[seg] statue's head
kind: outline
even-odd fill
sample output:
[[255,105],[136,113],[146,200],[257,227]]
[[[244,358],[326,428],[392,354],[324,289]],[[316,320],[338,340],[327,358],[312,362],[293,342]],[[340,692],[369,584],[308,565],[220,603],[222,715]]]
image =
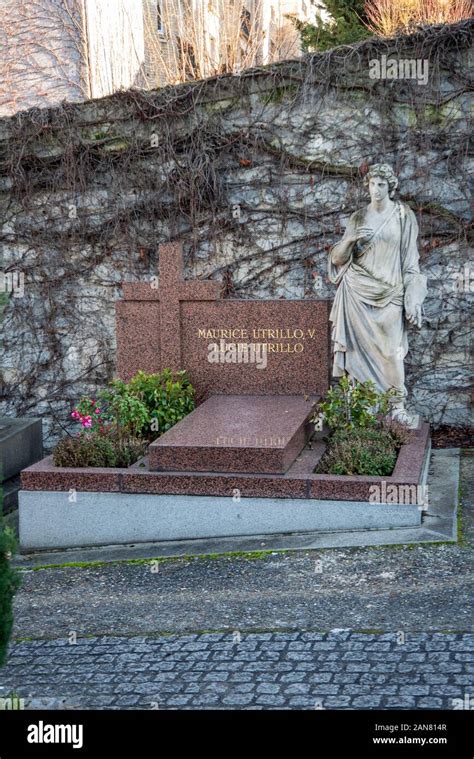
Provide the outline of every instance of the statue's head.
[[363,180],[365,185],[369,187],[369,191],[372,198],[374,193],[378,193],[388,194],[390,198],[394,197],[396,188],[398,187],[398,180],[392,168],[389,164],[374,164],[368,167],[368,170]]

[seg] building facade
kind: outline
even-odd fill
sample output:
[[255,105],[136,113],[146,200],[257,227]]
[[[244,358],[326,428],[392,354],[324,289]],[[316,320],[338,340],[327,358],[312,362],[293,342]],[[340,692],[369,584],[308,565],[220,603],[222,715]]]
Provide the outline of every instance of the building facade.
[[301,55],[299,33],[289,18],[293,16],[311,23],[324,12],[319,0],[0,0],[0,116],[10,115],[19,110],[56,105],[65,100],[74,102],[104,96],[121,89],[156,87],[240,70]]

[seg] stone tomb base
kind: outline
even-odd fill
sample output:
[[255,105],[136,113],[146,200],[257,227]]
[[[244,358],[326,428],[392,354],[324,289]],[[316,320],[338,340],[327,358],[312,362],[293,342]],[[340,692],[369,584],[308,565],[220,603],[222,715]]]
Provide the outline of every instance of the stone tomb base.
[[309,418],[313,413],[317,399],[307,399],[303,396],[267,396],[217,395],[210,398],[149,446],[149,470],[174,471],[269,473],[285,473],[309,440],[312,430]]
[[[220,400],[211,398],[209,406],[202,405],[150,447],[150,456],[125,469],[75,468],[57,468],[49,457],[23,470],[20,497],[20,546],[22,551],[202,538],[266,535],[326,531],[388,529],[419,526],[426,506],[423,501],[430,450],[429,425],[423,424],[410,431],[410,439],[401,449],[391,477],[341,476],[315,474],[314,470],[326,446],[320,441],[307,442],[308,418],[314,402],[300,397],[281,397],[265,408],[265,397],[256,405],[253,396],[236,398],[234,411],[241,410],[238,418],[216,415]],[[240,445],[236,445],[236,432],[244,432],[246,411],[260,414],[261,427],[254,427],[251,416],[245,437],[261,431],[267,436],[267,446],[259,435],[243,460],[242,471],[236,471]],[[212,410],[204,446],[187,451],[187,443],[206,420],[206,408]],[[215,435],[228,429],[227,445],[211,445]],[[176,469],[157,470],[156,465],[170,467],[174,459]],[[193,470],[183,471],[188,455]],[[260,471],[264,467],[279,471]],[[227,467],[233,471],[218,471]]]
[[[22,469],[43,458],[42,425],[41,419],[24,417],[18,418],[0,417],[0,486],[3,492],[3,510],[5,514],[17,508],[18,504],[18,492],[20,488],[20,479],[19,475]],[[0,504],[0,517],[2,513],[2,504]]]
[[75,503],[68,503],[68,492],[22,491],[20,502],[21,551],[99,545],[112,545],[173,540],[345,530],[361,530],[419,526],[421,519],[420,509],[415,505],[399,505],[307,499],[242,498],[238,500],[232,497],[152,495],[121,493],[87,492],[79,493]]

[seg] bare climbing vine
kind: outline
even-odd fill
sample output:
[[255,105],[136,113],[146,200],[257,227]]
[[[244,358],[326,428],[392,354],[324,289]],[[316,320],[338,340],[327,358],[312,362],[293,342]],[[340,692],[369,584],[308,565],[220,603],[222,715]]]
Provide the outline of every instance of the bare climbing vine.
[[[190,275],[221,280],[224,297],[332,297],[333,290],[326,279],[327,250],[343,230],[343,218],[367,201],[361,179],[369,163],[385,160],[400,174],[400,198],[414,209],[419,223],[421,264],[430,276],[423,332],[409,337],[416,350],[407,356],[408,385],[423,413],[441,428],[468,427],[466,355],[469,343],[470,285],[456,288],[456,276],[465,277],[472,226],[469,211],[467,161],[469,146],[467,102],[472,86],[466,65],[474,22],[465,21],[449,27],[429,27],[409,37],[377,39],[243,72],[151,91],[125,91],[97,101],[22,112],[0,122],[0,195],[2,270],[24,273],[25,296],[10,296],[3,315],[2,401],[4,410],[20,414],[47,414],[53,438],[64,425],[69,407],[81,392],[92,392],[114,373],[114,306],[123,280],[145,278],[156,272],[158,242],[183,238]],[[431,77],[425,87],[410,79],[381,80],[368,77],[369,61],[382,57],[428,59]]]

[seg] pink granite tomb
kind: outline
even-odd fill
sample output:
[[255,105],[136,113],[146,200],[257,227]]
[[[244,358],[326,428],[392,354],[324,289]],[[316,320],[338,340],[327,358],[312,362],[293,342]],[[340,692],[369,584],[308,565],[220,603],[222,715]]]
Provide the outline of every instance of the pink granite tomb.
[[186,370],[196,390],[197,409],[150,445],[149,470],[266,473],[285,473],[310,439],[312,429],[308,421],[317,400],[327,390],[329,379],[329,339],[328,300],[239,300],[221,298],[221,284],[217,281],[183,280],[183,248],[180,242],[159,245],[158,288],[154,277],[149,283],[123,283],[124,300],[116,303],[118,374],[126,381],[138,371],[157,372],[165,369]]
[[250,300],[221,298],[221,283],[208,280],[184,280],[182,243],[175,242],[159,245],[159,288],[154,277],[150,282],[132,282],[123,284],[124,299],[116,304],[118,375],[127,381],[139,370],[153,373],[166,368],[187,370],[200,401],[214,394],[291,395],[321,395],[328,389],[330,340],[328,315],[330,303],[326,300]]

